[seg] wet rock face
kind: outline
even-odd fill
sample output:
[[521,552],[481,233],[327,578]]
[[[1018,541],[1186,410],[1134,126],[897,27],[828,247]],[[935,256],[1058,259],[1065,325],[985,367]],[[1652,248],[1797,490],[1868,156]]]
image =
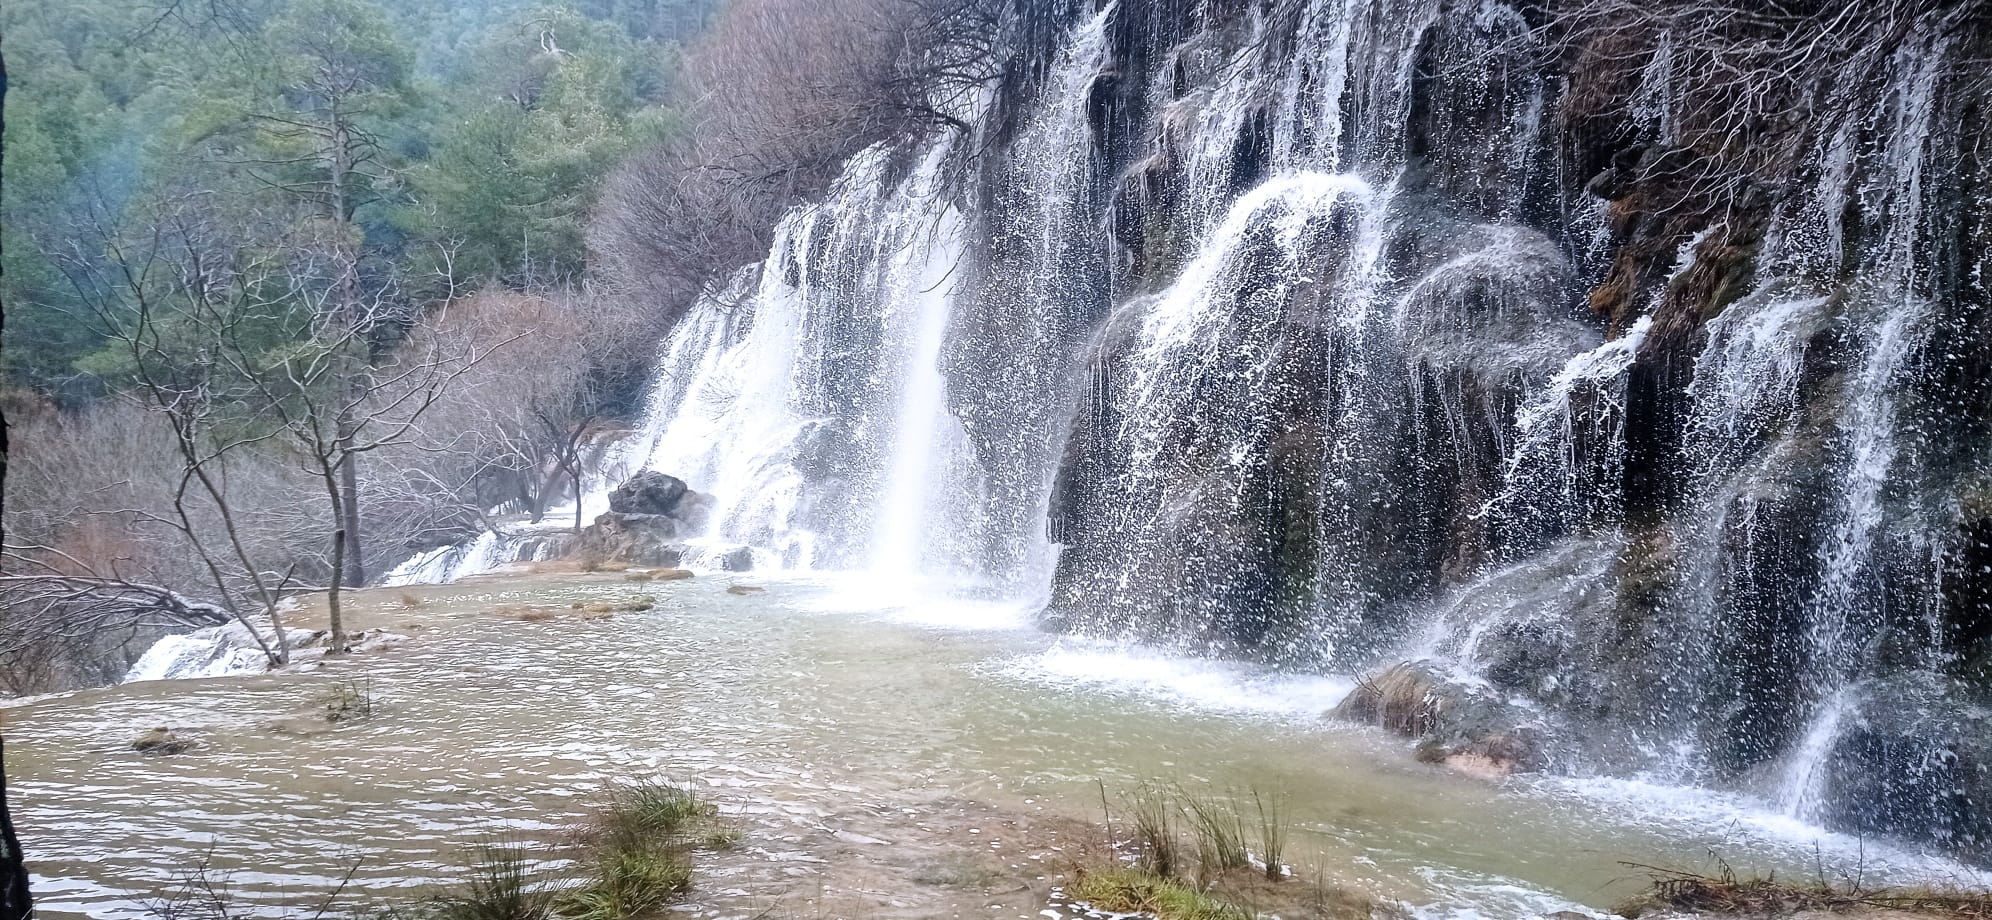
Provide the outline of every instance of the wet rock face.
[[629,515],[647,515],[666,516],[672,514],[689,491],[688,486],[681,480],[663,473],[652,471],[643,471],[631,477],[611,492],[609,499],[611,512]]
[[612,511],[598,516],[593,524],[583,530],[570,555],[576,558],[651,566],[678,566],[684,559],[684,546],[678,542],[682,529],[677,520],[667,515],[618,513]]
[[1821,768],[1825,771],[1827,805],[1824,818],[1849,833],[1881,835],[1936,845],[1980,861],[1992,855],[1992,717],[1982,710],[1955,702],[1956,694],[1929,681],[1877,690],[1876,695],[1861,706],[1852,726],[1841,732]]

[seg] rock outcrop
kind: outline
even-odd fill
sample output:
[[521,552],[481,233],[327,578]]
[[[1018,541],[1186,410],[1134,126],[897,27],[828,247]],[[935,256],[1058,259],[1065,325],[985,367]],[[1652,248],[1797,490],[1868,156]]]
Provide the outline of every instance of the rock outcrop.
[[[653,471],[644,471],[632,476],[609,494],[610,510],[597,517],[592,525],[584,529],[567,555],[589,561],[675,568],[686,564],[694,553],[683,541],[701,534],[709,520],[715,500],[710,496],[690,489],[681,479]],[[719,556],[720,568],[729,571],[744,571],[752,567],[752,553],[735,551]]]

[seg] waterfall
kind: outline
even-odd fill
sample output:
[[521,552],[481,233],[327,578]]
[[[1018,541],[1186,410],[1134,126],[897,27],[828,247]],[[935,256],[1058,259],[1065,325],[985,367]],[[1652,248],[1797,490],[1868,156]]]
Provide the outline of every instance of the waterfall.
[[[961,257],[959,216],[950,210],[927,232],[931,237],[887,257],[885,339],[904,343],[905,356],[898,377],[897,405],[892,421],[894,433],[885,471],[884,490],[877,508],[878,528],[872,545],[871,568],[885,573],[903,575],[922,572],[934,514],[936,493],[949,485],[943,481],[965,447],[957,421],[946,410],[948,384],[941,372],[940,359],[951,310],[950,277]],[[941,147],[931,152],[908,187],[930,190],[947,149]]]
[[[1323,0],[1166,14],[1150,0],[1072,9],[1059,41],[1024,47],[958,124],[864,149],[823,194],[785,215],[763,260],[713,284],[668,334],[645,420],[615,462],[675,474],[717,501],[704,541],[753,545],[788,568],[854,570],[965,595],[1030,602],[1050,627],[1341,674],[1426,656],[1459,681],[1493,687],[1571,738],[1556,768],[1731,786],[1809,820],[1836,821],[1857,752],[1896,749],[1877,707],[1909,704],[1870,689],[1912,679],[1933,705],[1975,707],[1987,699],[1960,667],[1973,620],[1944,592],[1970,550],[1957,534],[1977,520],[1961,490],[1985,457],[1984,418],[1955,395],[1990,347],[1962,333],[1981,321],[1959,276],[1974,179],[1958,174],[1958,37],[1935,21],[1806,86],[1813,112],[1774,175],[1684,184],[1708,138],[1690,101],[1703,49],[1664,30],[1628,52],[1573,61],[1532,7],[1489,0]],[[1946,735],[1933,760],[1992,755]]]

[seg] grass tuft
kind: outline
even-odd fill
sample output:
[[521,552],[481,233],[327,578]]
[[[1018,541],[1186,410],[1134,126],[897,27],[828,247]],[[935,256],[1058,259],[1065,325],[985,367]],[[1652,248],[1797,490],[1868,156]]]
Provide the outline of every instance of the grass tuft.
[[[1190,791],[1181,785],[1144,782],[1125,793],[1117,806],[1101,789],[1102,807],[1106,814],[1106,861],[1089,855],[1074,865],[1075,883],[1065,894],[1100,911],[1118,914],[1143,914],[1161,920],[1209,920],[1274,916],[1297,920],[1374,920],[1407,916],[1399,906],[1331,882],[1318,868],[1312,882],[1287,866],[1292,831],[1284,794],[1251,790],[1256,827],[1247,819],[1242,796]],[[1257,861],[1250,847],[1258,845]]]
[[1210,896],[1180,881],[1132,868],[1115,868],[1082,873],[1068,894],[1097,910],[1120,914],[1148,914],[1159,920],[1252,920],[1252,915],[1240,907]]
[[1283,792],[1262,793],[1255,788],[1252,793],[1258,819],[1258,839],[1266,878],[1270,881],[1279,882],[1284,876],[1289,830],[1283,816],[1285,797]]
[[1194,838],[1200,874],[1210,878],[1232,870],[1250,866],[1251,860],[1245,843],[1246,835],[1243,821],[1238,812],[1235,800],[1211,794],[1198,794],[1179,787],[1177,793],[1183,814]]
[[596,830],[600,836],[611,841],[628,837],[678,839],[693,831],[701,831],[718,819],[717,807],[699,796],[692,789],[656,781],[645,781],[620,786],[613,790],[608,803],[596,816]]
[[324,697],[324,710],[326,722],[334,724],[366,720],[373,716],[374,710],[370,679],[360,682],[348,679],[336,684]]
[[625,920],[649,915],[663,907],[675,896],[689,890],[691,883],[691,866],[682,851],[667,843],[624,841],[599,853],[590,879],[579,887],[560,896],[555,906],[559,915],[570,920]]
[[492,844],[479,848],[463,891],[437,898],[427,915],[437,920],[548,920],[554,916],[554,905],[561,889],[535,870],[536,860],[520,847]]
[[623,920],[650,915],[691,886],[690,853],[696,849],[719,849],[732,846],[736,839],[731,831],[718,825],[718,808],[691,789],[655,780],[616,786],[582,835],[592,852],[591,875],[584,883],[562,896],[555,906],[559,915],[570,920]]
[[1134,824],[1134,839],[1140,866],[1146,872],[1165,878],[1173,877],[1182,865],[1180,849],[1175,830],[1174,809],[1167,791],[1143,782],[1129,796],[1129,805]]

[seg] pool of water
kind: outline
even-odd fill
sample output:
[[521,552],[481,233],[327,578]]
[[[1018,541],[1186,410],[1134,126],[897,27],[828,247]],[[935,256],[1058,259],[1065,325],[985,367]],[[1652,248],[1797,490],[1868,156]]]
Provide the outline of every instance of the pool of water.
[[[1908,876],[1962,876],[1962,866],[1816,831],[1734,798],[1617,780],[1475,779],[1412,761],[1407,741],[1320,717],[1352,684],[1337,676],[1291,675],[1056,637],[1030,628],[1020,610],[926,599],[858,578],[709,577],[641,587],[599,574],[486,576],[454,585],[361,592],[361,619],[415,636],[401,647],[328,663],[312,672],[132,684],[15,704],[4,713],[15,804],[45,917],[141,917],[180,872],[207,859],[249,909],[274,916],[339,886],[368,903],[390,903],[455,878],[467,848],[488,840],[555,840],[613,780],[660,776],[696,785],[719,804],[743,835],[738,848],[700,856],[700,883],[683,910],[700,917],[1037,917],[1083,841],[1077,822],[1099,822],[1102,796],[1150,780],[1221,792],[1282,792],[1294,830],[1291,863],[1435,917],[1528,917],[1559,909],[1605,908],[1640,886],[1638,864],[1698,866],[1713,852],[1736,866],[1809,873],[1817,860]],[[654,610],[589,620],[567,610],[570,603],[628,595],[638,589],[658,597]],[[200,745],[177,757],[138,757],[128,743],[151,726],[171,726]],[[374,717],[328,727],[318,713],[340,685],[367,693]],[[548,604],[564,612],[534,623],[498,611],[522,604]],[[726,591],[737,582],[766,588],[744,596]]]

